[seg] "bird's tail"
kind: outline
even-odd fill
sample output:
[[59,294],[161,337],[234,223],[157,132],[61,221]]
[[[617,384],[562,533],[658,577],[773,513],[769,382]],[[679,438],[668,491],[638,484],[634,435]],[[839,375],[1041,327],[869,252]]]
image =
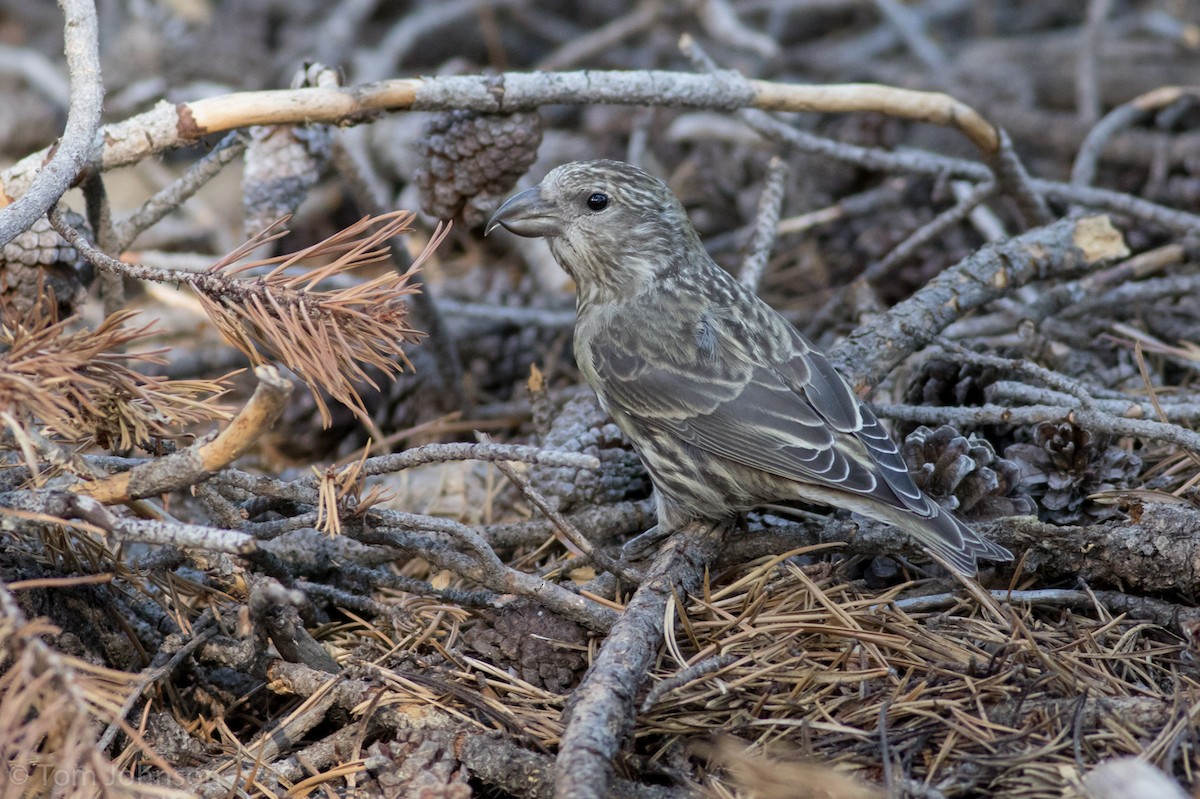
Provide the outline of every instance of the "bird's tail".
[[927,515],[886,506],[874,508],[888,522],[910,534],[924,546],[944,559],[965,576],[974,576],[977,572],[977,560],[981,558],[996,561],[1011,561],[1014,555],[1005,548],[988,540],[970,528],[925,496],[925,501],[931,512]]

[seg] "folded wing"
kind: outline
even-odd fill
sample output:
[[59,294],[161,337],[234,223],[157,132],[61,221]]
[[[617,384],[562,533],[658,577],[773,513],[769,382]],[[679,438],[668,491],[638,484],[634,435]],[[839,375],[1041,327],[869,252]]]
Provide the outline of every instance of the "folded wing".
[[605,376],[605,402],[649,425],[654,425],[707,452],[777,476],[856,496],[880,507],[872,515],[901,527],[944,555],[965,572],[974,573],[975,555],[1007,560],[1010,553],[978,536],[922,493],[913,482],[898,449],[872,412],[865,407],[830,363],[790,326],[779,327],[784,338],[769,358],[756,358],[732,336],[716,331],[711,348],[666,349],[661,338],[618,332],[593,343],[593,363]]

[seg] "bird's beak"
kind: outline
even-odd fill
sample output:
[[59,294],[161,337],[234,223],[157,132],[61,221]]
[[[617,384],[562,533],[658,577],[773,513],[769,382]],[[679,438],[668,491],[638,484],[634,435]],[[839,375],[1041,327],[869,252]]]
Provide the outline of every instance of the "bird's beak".
[[539,237],[556,236],[562,234],[562,220],[557,214],[555,206],[542,198],[539,186],[519,192],[503,203],[490,219],[485,229],[485,236],[501,225],[510,232],[525,237]]

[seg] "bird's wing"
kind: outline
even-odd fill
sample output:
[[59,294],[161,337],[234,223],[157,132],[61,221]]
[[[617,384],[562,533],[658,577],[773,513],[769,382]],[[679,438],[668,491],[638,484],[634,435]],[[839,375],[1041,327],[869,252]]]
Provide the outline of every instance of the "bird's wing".
[[756,358],[733,337],[718,331],[710,348],[682,348],[631,327],[615,327],[591,343],[593,367],[604,376],[604,402],[639,423],[665,430],[701,449],[730,460],[786,478],[854,493],[925,516],[936,512],[914,484],[897,449],[875,416],[862,404],[831,364],[789,325],[780,325],[779,332],[790,339],[790,346],[775,346],[775,356]]

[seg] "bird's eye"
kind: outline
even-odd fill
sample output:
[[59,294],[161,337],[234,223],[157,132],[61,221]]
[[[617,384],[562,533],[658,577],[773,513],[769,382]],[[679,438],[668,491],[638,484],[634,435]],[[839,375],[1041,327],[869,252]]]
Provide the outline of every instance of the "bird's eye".
[[596,212],[602,211],[609,205],[609,196],[603,193],[597,192],[590,195],[586,202],[587,206],[591,211]]

